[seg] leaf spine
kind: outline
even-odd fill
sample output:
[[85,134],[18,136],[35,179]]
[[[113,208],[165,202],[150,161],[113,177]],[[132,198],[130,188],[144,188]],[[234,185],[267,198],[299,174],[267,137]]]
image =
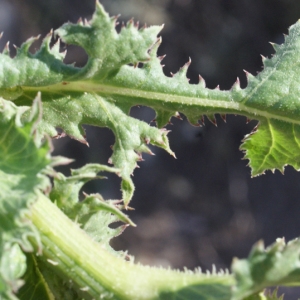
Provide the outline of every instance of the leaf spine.
[[246,75],[247,81],[249,83],[251,79],[255,79],[255,76],[248,72],[249,71],[243,70]]
[[203,88],[206,88],[206,83],[203,77],[199,74],[198,78],[199,76],[199,80],[198,85],[199,85]]
[[131,28],[135,27],[134,20],[132,17],[126,24],[126,28]]
[[57,133],[57,135],[52,137],[54,139],[59,139],[67,136],[65,132],[61,132],[63,133]]
[[191,58],[189,58],[188,62],[187,62],[180,68],[178,72],[174,74],[172,73],[171,72],[172,77],[178,77],[183,78],[181,77],[187,78],[185,79],[189,82],[190,79],[186,77],[188,69],[191,63]]
[[237,91],[241,90],[240,81],[239,77],[238,76],[235,82],[231,88],[231,91]]
[[166,57],[166,53],[165,55],[160,56],[156,57],[160,60],[160,62]]
[[207,119],[214,125],[217,127],[217,123],[215,115],[206,115]]
[[[148,52],[150,55],[153,51],[153,53],[156,53],[158,49],[162,42],[162,38],[160,37],[158,37],[155,42],[156,43],[154,43],[149,47]],[[166,55],[163,56],[163,57],[164,58]]]
[[179,112],[176,111],[174,115],[177,119],[182,120],[183,120]]
[[9,47],[9,40],[5,45],[3,49],[2,53],[6,55],[9,55],[10,52]]
[[280,45],[279,45],[275,43],[269,42],[276,52],[278,52],[280,49]]
[[187,119],[192,126],[198,127],[202,127],[202,124],[199,124],[199,120],[196,118],[190,119],[192,118],[189,118]]
[[137,153],[138,155],[137,161],[140,161],[141,162],[145,160],[142,158],[142,154],[141,153]]
[[204,126],[205,126],[205,118],[203,114],[201,117],[201,121]]
[[116,15],[111,17],[111,21],[114,27],[115,27],[120,23],[116,20],[118,20],[120,16],[120,14]]
[[150,138],[149,137],[145,137],[144,140],[147,145],[150,143]]

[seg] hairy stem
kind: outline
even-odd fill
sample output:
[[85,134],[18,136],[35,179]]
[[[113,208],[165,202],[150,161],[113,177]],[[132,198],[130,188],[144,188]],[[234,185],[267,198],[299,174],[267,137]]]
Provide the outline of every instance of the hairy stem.
[[[232,276],[228,274],[212,274],[208,275],[200,272],[183,272],[143,266],[129,262],[114,256],[106,251],[101,245],[94,242],[78,225],[69,219],[52,203],[42,194],[36,203],[32,206],[30,218],[40,232],[41,239],[43,247],[41,258],[50,264],[65,277],[74,282],[80,290],[97,299],[167,299],[168,295],[184,290],[199,288],[198,294],[206,292],[209,284],[210,289],[215,289],[222,293],[226,294],[230,293],[230,287],[234,284],[234,280]],[[39,252],[38,245],[35,241],[31,241],[35,244],[37,252]]]

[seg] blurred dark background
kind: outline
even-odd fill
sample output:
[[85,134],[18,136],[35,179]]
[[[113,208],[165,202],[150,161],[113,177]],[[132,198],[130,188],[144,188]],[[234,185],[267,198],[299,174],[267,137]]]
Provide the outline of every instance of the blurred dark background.
[[[114,248],[127,250],[144,264],[193,268],[197,266],[210,270],[213,263],[219,268],[229,268],[233,257],[246,257],[256,240],[263,239],[267,245],[275,241],[276,237],[284,237],[289,240],[299,236],[300,232],[300,187],[299,182],[300,174],[288,166],[284,175],[277,171],[273,174],[269,171],[263,176],[251,179],[250,170],[239,149],[242,138],[257,124],[254,120],[246,125],[246,117],[228,116],[226,124],[217,116],[218,128],[208,121],[204,127],[193,127],[185,120],[172,119],[173,126],[167,125],[172,131],[169,135],[171,147],[176,152],[177,160],[155,147],[155,157],[144,155],[145,161],[140,163],[141,168],[136,170],[133,178],[136,185],[136,192],[131,205],[137,210],[129,213],[138,228],[128,228],[123,235],[113,240]],[[175,73],[191,56],[192,62],[188,74],[191,83],[197,83],[199,73],[204,77],[209,88],[214,88],[219,84],[221,89],[229,89],[238,76],[244,88],[247,82],[243,69],[255,74],[262,70],[261,54],[269,57],[275,52],[269,42],[282,43],[289,26],[295,23],[300,16],[300,1],[295,0],[107,0],[101,2],[111,15],[121,14],[120,21],[126,21],[133,17],[142,24],[165,24],[162,34],[163,42],[159,50],[159,55],[168,54],[163,62],[165,74]],[[40,34],[44,35],[67,21],[76,22],[79,17],[91,18],[94,8],[94,0],[9,0],[0,0],[0,31],[5,31],[0,46],[4,47],[7,40],[18,46],[27,38]],[[86,126],[89,148],[66,137],[55,142],[55,153],[73,158],[77,161],[63,170],[68,173],[70,168],[80,167],[87,162],[106,163],[111,153],[109,146],[114,143],[114,137],[108,129],[101,129]],[[83,190],[90,192],[99,192],[107,198],[120,198],[119,179],[109,175],[109,180],[89,183]],[[83,66],[87,59],[83,50],[70,46],[66,62],[76,61],[78,66]],[[150,122],[154,117],[154,111],[144,107],[133,107],[130,115]]]

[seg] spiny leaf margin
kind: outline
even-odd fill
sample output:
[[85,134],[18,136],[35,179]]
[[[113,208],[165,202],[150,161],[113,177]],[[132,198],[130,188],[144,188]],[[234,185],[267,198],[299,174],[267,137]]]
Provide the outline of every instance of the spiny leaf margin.
[[[76,24],[67,23],[55,31],[64,42],[81,46],[85,49],[89,56],[88,63],[82,69],[63,63],[64,54],[59,52],[59,40],[51,49],[50,44],[51,34],[45,38],[39,51],[31,55],[28,50],[34,39],[29,40],[20,47],[14,60],[10,58],[7,51],[0,56],[0,60],[5,67],[6,77],[0,80],[0,94],[14,100],[17,105],[28,105],[28,99],[33,98],[38,89],[42,91],[45,111],[43,121],[39,127],[41,136],[46,133],[56,137],[56,127],[62,128],[66,134],[86,143],[81,125],[86,124],[110,127],[116,135],[116,142],[113,148],[114,152],[110,160],[117,168],[121,168],[123,199],[128,204],[134,192],[134,187],[130,176],[136,166],[142,152],[152,153],[147,146],[148,142],[171,152],[165,132],[160,131],[141,122],[127,116],[130,106],[138,104],[150,105],[157,111],[156,120],[160,126],[179,111],[184,113],[194,125],[206,114],[214,123],[214,114],[238,113],[260,120],[259,131],[266,131],[266,123],[272,124],[286,122],[298,131],[299,99],[297,68],[293,66],[299,63],[298,57],[299,49],[299,22],[290,28],[290,34],[283,45],[275,47],[277,52],[272,58],[264,60],[264,70],[256,77],[248,75],[248,88],[241,89],[238,81],[230,91],[209,90],[201,78],[199,84],[191,85],[185,77],[190,61],[171,78],[164,75],[160,62],[162,58],[157,57],[157,49],[161,41],[156,37],[162,27],[154,26],[138,29],[132,20],[125,25],[118,34],[115,28],[117,18],[110,18],[101,5],[97,2],[96,9],[91,21],[80,21]],[[256,133],[251,136],[250,141],[243,144],[242,149],[246,151],[246,156],[250,161],[253,175],[261,174],[267,169],[283,169],[287,163],[298,169],[298,158],[286,151],[269,154],[272,149],[270,142],[262,141],[260,134]],[[256,161],[256,152],[264,151],[263,163]],[[296,153],[299,149],[298,143],[294,143],[292,152]],[[289,128],[289,137],[284,140],[289,142],[294,137]],[[136,67],[140,61],[144,65],[140,68]],[[22,68],[18,70],[19,63],[22,63]],[[271,142],[275,142],[271,136]]]
[[[124,257],[125,253],[117,252],[109,245],[111,239],[122,233],[127,226],[136,226],[130,219],[129,217],[122,212],[123,207],[120,200],[104,200],[100,194],[84,194],[84,199],[80,201],[79,192],[87,181],[106,178],[96,175],[100,172],[107,171],[105,172],[120,173],[119,169],[114,168],[98,164],[88,164],[81,168],[71,170],[71,176],[66,177],[61,173],[56,173],[54,177],[53,187],[49,196],[53,203],[55,203],[68,217],[79,225],[94,241],[99,243],[108,251],[115,255]],[[109,225],[119,221],[126,223],[126,225],[119,226],[118,228],[110,228]]]
[[239,300],[247,297],[267,287],[284,285],[287,286],[299,285],[300,277],[300,240],[296,239],[291,241],[286,244],[284,239],[277,239],[274,244],[265,249],[263,242],[261,241],[254,245],[248,258],[246,259],[234,259],[232,266],[232,270],[237,282],[236,286],[234,287],[232,300]]

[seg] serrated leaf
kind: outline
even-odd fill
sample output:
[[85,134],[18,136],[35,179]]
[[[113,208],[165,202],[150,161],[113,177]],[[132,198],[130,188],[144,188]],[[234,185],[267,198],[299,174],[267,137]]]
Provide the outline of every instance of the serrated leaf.
[[79,191],[85,183],[91,180],[102,178],[96,175],[104,171],[117,173],[121,170],[98,164],[87,164],[83,168],[71,170],[71,176],[67,177],[60,173],[57,173],[54,179],[54,185],[50,195],[51,200],[57,204],[57,206],[61,208],[64,213],[77,223],[89,234],[94,241],[98,242],[109,251],[114,254],[118,253],[112,249],[109,243],[111,239],[122,233],[126,226],[121,226],[117,228],[110,228],[109,225],[117,221],[121,221],[133,226],[135,225],[121,210],[124,205],[120,205],[120,201],[114,200],[105,200],[98,194],[85,195],[85,198],[81,201],[79,201]]
[[103,177],[96,175],[100,172],[108,172],[117,173],[121,171],[119,169],[99,164],[87,164],[81,168],[77,169],[71,169],[71,176],[67,177],[61,173],[57,172],[54,176],[54,184],[50,194],[50,199],[55,202],[58,207],[68,215],[71,215],[73,210],[74,206],[78,204],[79,200],[79,192],[83,185],[89,181],[103,178]]
[[39,236],[35,228],[28,219],[28,214],[30,214],[30,207],[37,198],[37,193],[39,189],[45,189],[49,187],[50,183],[46,176],[42,174],[51,161],[48,156],[49,150],[48,143],[37,149],[33,135],[39,116],[39,99],[36,99],[33,110],[38,113],[26,123],[21,125],[20,118],[25,109],[16,107],[13,103],[1,99],[0,136],[0,247],[0,296],[4,299],[16,299],[13,293],[17,291],[22,284],[20,278],[24,273],[26,266],[26,261],[23,254],[20,249],[19,245],[26,251],[33,250],[31,243],[28,240],[29,236],[39,240]]
[[17,49],[17,55],[12,59],[8,54],[10,53],[2,53],[0,56],[0,96],[6,99],[17,99],[23,92],[21,86],[45,86],[57,83],[77,73],[79,68],[76,68],[71,65],[65,65],[62,61],[65,55],[61,55],[58,51],[59,47],[55,46],[50,49],[50,43],[52,36],[51,32],[45,37],[39,50],[34,54],[32,54],[28,51],[31,45],[37,38],[30,38]]
[[[248,258],[240,260],[235,259],[232,266],[232,270],[237,282],[237,284],[233,292],[233,300],[243,299],[267,287],[285,285],[289,286],[294,285],[299,285],[300,279],[300,243],[299,239],[294,240],[286,244],[283,239],[277,239],[276,243],[265,249],[261,241],[254,246]],[[277,296],[274,291],[273,297]]]
[[276,51],[275,55],[270,59],[263,59],[264,70],[255,77],[248,74],[248,85],[246,89],[238,92],[243,94],[242,104],[253,109],[253,112],[266,116],[263,118],[259,118],[260,122],[256,133],[246,138],[246,142],[242,145],[242,149],[246,151],[246,156],[250,161],[253,176],[260,174],[269,169],[273,170],[279,169],[282,173],[286,164],[292,165],[297,170],[299,170],[299,152],[300,148],[299,137],[300,128],[299,119],[300,106],[299,105],[300,92],[298,87],[300,83],[298,74],[300,63],[300,23],[299,21],[289,29],[289,35],[285,37],[285,42],[281,45],[273,45]]
[[[41,90],[44,103],[44,117],[37,129],[40,139],[46,134],[56,136],[56,127],[62,128],[64,132],[86,144],[82,124],[109,127],[115,133],[116,139],[111,160],[122,177],[123,200],[127,206],[134,190],[131,175],[142,152],[152,153],[146,145],[150,143],[164,149],[171,153],[165,131],[150,126],[127,115],[129,108],[137,104],[149,105],[156,110],[158,126],[163,126],[178,111],[185,113],[192,124],[196,124],[204,114],[213,121],[214,113],[238,113],[260,121],[259,130],[246,140],[243,147],[252,167],[254,176],[268,169],[282,169],[287,162],[297,168],[299,164],[298,126],[300,126],[299,115],[299,79],[298,72],[300,60],[300,22],[290,28],[290,34],[282,46],[275,46],[276,53],[272,59],[264,61],[265,70],[256,77],[247,74],[249,82],[247,89],[241,89],[237,81],[231,91],[209,90],[201,80],[197,85],[189,85],[186,75],[190,61],[171,77],[164,76],[157,51],[161,41],[155,37],[162,27],[137,28],[132,21],[127,23],[118,34],[115,29],[116,19],[110,18],[97,1],[95,14],[90,22],[63,25],[56,32],[64,42],[81,46],[90,55],[86,67],[80,68],[63,64],[64,54],[59,52],[59,41],[50,49],[51,33],[45,38],[39,51],[31,55],[28,50],[34,39],[30,39],[22,45],[14,59],[10,58],[7,48],[0,56],[0,95],[5,99],[14,100],[16,105],[29,107],[31,99]],[[268,284],[289,284],[299,280],[299,272],[295,255],[300,256],[294,242],[282,249],[276,245],[266,251],[254,250],[249,260],[238,263],[234,266],[239,284],[236,290],[236,297],[261,298],[260,290]],[[35,190],[47,184],[37,181],[40,169],[31,178],[31,173],[20,173],[20,160],[13,158],[13,164],[6,165],[10,158],[6,150],[18,147],[5,132],[1,137],[5,145],[2,150],[4,171],[0,168],[3,188],[0,194],[7,195],[10,187],[14,192],[12,216],[5,225],[8,229],[13,223],[13,234],[3,235],[0,245],[3,257],[16,245],[11,242],[13,236],[24,249],[31,246],[26,239],[27,234],[34,234],[34,228],[21,222],[29,203],[36,198]],[[72,217],[78,213],[78,220],[94,239],[107,245],[110,238],[116,234],[100,232],[97,227],[102,221],[101,231],[112,221],[110,211],[127,221],[114,202],[106,202],[98,195],[89,195],[82,204],[77,204],[79,188],[88,177],[73,174],[70,178],[80,176],[71,183],[78,186],[69,190],[66,179],[60,176],[64,198],[53,198]],[[200,287],[194,285],[195,274],[192,275],[189,282],[191,289],[185,290],[187,275],[154,270],[148,272],[148,280],[141,279],[141,284],[146,284],[149,294],[154,295],[150,280],[157,287],[156,274],[169,279],[159,289],[162,295],[170,295],[174,292],[172,276],[180,283],[174,296],[202,296],[206,286],[201,275]],[[31,151],[31,141],[36,148],[33,139],[28,138],[36,129],[35,125],[20,127],[20,114],[25,110],[8,103],[0,128],[7,133],[7,126],[16,130],[13,136],[22,137],[20,128],[29,129],[20,141]],[[19,287],[18,278],[22,272],[12,263],[12,272],[2,271],[0,278],[0,289],[6,296],[13,297],[12,291]],[[217,280],[214,293],[219,292],[227,297],[232,283],[229,276],[224,276],[225,284]],[[25,160],[24,167],[34,166],[33,161],[47,157],[43,148],[33,150],[34,159]],[[93,292],[98,296],[104,291],[101,285],[93,282]],[[273,259],[273,252],[290,258],[286,266],[281,259]],[[5,168],[10,167],[16,162],[18,174],[8,174]],[[79,266],[76,276],[80,284],[85,283]],[[131,275],[134,280],[140,267],[135,266]],[[261,263],[265,268],[261,276],[256,269]],[[48,255],[56,255],[56,249],[51,245]],[[1,207],[6,209],[12,203],[0,202]],[[17,260],[22,269],[22,260],[16,252]],[[10,122],[17,111],[16,122]],[[25,179],[31,181],[25,187]],[[250,278],[245,279],[244,271]],[[46,162],[38,167],[46,167]],[[144,66],[138,67],[140,61]],[[83,290],[89,286],[82,285]],[[284,270],[285,274],[278,272]]]
[[89,60],[87,64],[78,75],[79,79],[88,78],[95,80],[100,79],[109,75],[109,73],[115,72],[122,66],[129,63],[136,64],[149,59],[148,50],[155,40],[162,27],[160,26],[151,26],[147,28],[138,29],[138,25],[135,25],[133,21],[129,21],[126,25],[122,26],[120,33],[118,34],[115,29],[117,18],[113,17],[111,19],[97,0],[95,12],[92,19],[88,22],[75,24],[67,23],[55,31],[61,38],[66,43],[80,46],[84,48],[89,56]]
[[252,175],[254,176],[265,172],[265,170],[273,170],[277,169],[283,172],[285,165],[289,164],[297,170],[300,170],[300,151],[296,150],[300,147],[300,125],[272,119],[266,119],[261,121],[257,129],[252,133],[246,137],[241,149],[246,151],[245,158],[249,159],[252,170]]
[[[39,51],[33,55],[27,51],[35,39],[30,39],[18,49],[17,55],[13,60],[5,54],[1,56],[0,63],[3,67],[2,73],[5,77],[0,84],[0,95],[10,99],[18,99],[17,103],[22,105],[26,104],[28,98],[24,94],[24,87],[39,86],[45,86],[57,83],[65,85],[70,81],[89,79],[94,81],[106,77],[110,74],[117,72],[122,65],[130,63],[135,64],[149,59],[148,49],[154,42],[161,27],[157,26],[139,29],[131,21],[124,26],[119,34],[115,30],[116,18],[110,18],[97,1],[95,13],[91,21],[74,25],[69,23],[63,26],[55,32],[60,35],[64,42],[82,46],[89,55],[89,60],[86,66],[81,69],[71,66],[67,66],[62,63],[63,55],[59,53],[57,45],[50,49],[51,33],[45,38]],[[38,128],[41,134],[47,133],[51,136],[56,136],[56,127],[61,127],[66,133],[86,144],[81,124],[91,124],[99,126],[106,126],[112,129],[116,136],[116,143],[111,161],[116,167],[121,168],[123,197],[125,203],[128,204],[134,192],[134,186],[130,177],[140,157],[136,152],[151,152],[145,144],[144,139],[165,149],[171,153],[165,134],[158,130],[153,128],[142,122],[131,123],[131,119],[119,109],[109,104],[106,99],[101,97],[93,92],[85,93],[84,85],[80,92],[53,95],[49,94],[43,94],[45,113],[44,123]],[[126,127],[120,126],[119,122],[129,125]],[[86,103],[85,107],[81,107],[82,103]],[[48,107],[47,100],[51,100]],[[61,115],[56,115],[59,110]],[[19,71],[17,66],[22,67]]]
[[283,294],[280,296],[278,296],[278,288],[276,289],[272,292],[271,291],[266,294],[265,299],[268,300],[283,300],[284,298],[284,294]]
[[[63,128],[66,133],[84,142],[83,133],[80,124],[86,124],[102,126],[106,126],[112,129],[116,137],[115,143],[112,149],[114,151],[109,161],[115,165],[115,167],[120,169],[120,174],[122,177],[123,198],[126,205],[130,200],[134,191],[134,187],[131,179],[131,175],[141,157],[141,153],[145,152],[150,154],[152,153],[147,146],[148,143],[161,147],[173,155],[173,153],[170,149],[167,137],[167,131],[158,129],[150,126],[144,122],[132,118],[123,113],[123,111],[113,104],[97,94],[87,93],[72,93],[72,97],[68,96],[43,93],[44,120],[39,129],[49,134],[56,135],[56,130],[53,125]],[[61,111],[58,115],[56,111]]]
[[[205,115],[214,122],[214,114],[218,113],[225,114],[230,113],[246,115],[250,119],[260,119],[260,132],[267,133],[267,124],[283,126],[288,129],[287,138],[276,141],[273,135],[267,142],[260,139],[263,134],[255,133],[251,138],[252,142],[246,143],[242,146],[253,170],[253,175],[263,173],[267,168],[283,170],[285,164],[291,164],[298,169],[298,157],[289,153],[285,148],[282,154],[278,146],[282,142],[293,145],[289,152],[297,153],[300,147],[291,141],[295,136],[293,130],[298,131],[300,106],[298,100],[300,96],[298,69],[300,62],[300,22],[292,26],[284,44],[275,46],[276,54],[270,59],[264,59],[264,69],[256,78],[247,72],[248,82],[247,89],[241,89],[238,80],[230,91],[221,91],[217,88],[213,90],[206,88],[201,76],[198,84],[189,84],[186,75],[191,59],[175,74],[171,78],[164,75],[161,64],[162,57],[157,57],[157,50],[162,40],[156,37],[162,27],[154,26],[139,29],[132,20],[122,27],[119,33],[115,30],[116,18],[110,18],[100,4],[96,1],[96,10],[91,21],[79,22],[75,24],[67,23],[54,32],[65,42],[83,47],[89,56],[86,66],[79,68],[63,63],[64,53],[59,53],[59,40],[51,49],[50,45],[51,33],[44,39],[40,50],[31,55],[28,50],[34,39],[30,39],[22,45],[14,59],[10,58],[7,51],[0,55],[0,94],[7,99],[13,99],[18,106],[29,105],[28,99],[34,98],[37,92],[41,90],[44,103],[44,118],[38,129],[41,137],[46,133],[53,137],[57,135],[56,128],[61,127],[65,133],[87,144],[81,124],[110,127],[116,137],[110,162],[121,170],[123,198],[126,206],[132,197],[134,190],[131,175],[142,152],[152,153],[147,146],[148,143],[161,147],[171,153],[165,132],[152,127],[145,123],[131,118],[127,114],[131,106],[139,104],[151,106],[157,111],[156,121],[161,127],[178,111],[184,113],[192,124],[198,125],[198,120]],[[257,163],[253,149],[264,150]],[[137,67],[141,61],[143,66]],[[285,127],[284,122],[290,124]]]

